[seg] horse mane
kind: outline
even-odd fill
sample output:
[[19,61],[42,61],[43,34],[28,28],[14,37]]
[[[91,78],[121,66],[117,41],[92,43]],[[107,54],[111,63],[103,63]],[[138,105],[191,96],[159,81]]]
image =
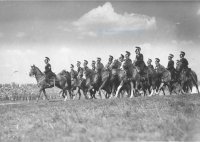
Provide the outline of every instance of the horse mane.
[[33,65],[33,67],[37,69],[41,74],[44,74],[37,66]]

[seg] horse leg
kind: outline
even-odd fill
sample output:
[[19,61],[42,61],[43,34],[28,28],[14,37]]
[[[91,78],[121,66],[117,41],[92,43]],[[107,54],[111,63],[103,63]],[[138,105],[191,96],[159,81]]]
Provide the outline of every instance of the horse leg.
[[37,101],[38,102],[41,96],[42,90],[41,88],[39,91],[39,93]]
[[95,99],[97,99],[95,95],[96,95],[96,91],[95,88],[93,92],[91,89],[94,100]]
[[160,85],[159,89],[158,87],[158,92],[156,92],[156,95],[159,95],[160,93],[161,88],[165,85],[164,84],[163,81]]
[[80,87],[76,87],[76,89],[74,95],[76,96],[78,94],[79,88]]
[[99,91],[103,90],[102,89],[102,87],[103,89],[106,84],[108,80],[107,78],[101,85],[99,88]]
[[81,90],[80,87],[78,91],[79,97],[78,99],[80,100],[81,98]]
[[101,91],[98,91],[98,93],[101,99],[102,99]]
[[135,95],[136,97],[138,92],[139,94],[138,90],[139,86],[140,83],[137,81],[136,80],[135,87]]
[[198,84],[195,80],[194,82],[195,86],[197,90],[198,94],[200,94],[198,86]]
[[85,99],[89,99],[87,95],[87,92],[84,90],[80,89],[80,94],[82,92],[85,98]]
[[163,87],[161,89],[165,97],[165,95],[166,95]]
[[115,98],[117,98],[122,87],[123,87],[124,83],[124,81],[122,81],[118,87],[116,93]]
[[45,89],[42,90],[45,97],[45,99],[49,100],[46,93]]
[[132,81],[130,82],[131,88],[131,94],[129,98],[133,98],[133,82]]
[[[67,101],[67,91],[65,90],[64,92],[65,96],[64,101]],[[70,91],[68,91],[69,93],[70,96]]]
[[132,90],[128,87],[127,86],[126,92],[127,90],[127,94],[129,94],[130,95]]
[[117,96],[115,94],[116,85],[114,81],[112,84],[112,90],[111,97]]
[[156,91],[156,89],[152,89],[152,90],[149,96],[150,97],[154,95]]

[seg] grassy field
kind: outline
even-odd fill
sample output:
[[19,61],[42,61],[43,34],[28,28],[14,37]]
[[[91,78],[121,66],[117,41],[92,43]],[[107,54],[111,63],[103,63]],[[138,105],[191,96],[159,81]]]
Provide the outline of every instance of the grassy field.
[[140,140],[145,141],[153,141],[157,140],[168,141],[193,141],[195,140],[200,141],[200,95],[196,94],[191,95],[164,96],[142,97],[138,97],[133,99],[123,98],[125,99],[95,100],[72,100],[65,102],[58,100],[53,100],[49,102],[42,100],[37,103],[34,100],[29,102],[25,101],[18,102],[21,104],[5,104],[5,102],[0,102],[0,142],[6,142],[11,141],[15,142],[20,141],[49,141],[47,142],[56,141],[56,142],[71,141],[85,142],[92,141],[136,141]]

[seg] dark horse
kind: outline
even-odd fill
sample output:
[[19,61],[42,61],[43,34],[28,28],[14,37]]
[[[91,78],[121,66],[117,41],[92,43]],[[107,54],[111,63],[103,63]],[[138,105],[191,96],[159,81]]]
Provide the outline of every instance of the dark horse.
[[189,69],[182,69],[182,72],[181,69],[181,62],[179,62],[176,67],[177,72],[179,72],[179,77],[178,75],[179,82],[181,86],[181,91],[183,92],[187,91],[188,92],[189,88],[192,92],[192,87],[195,86],[199,94],[198,83],[198,79],[196,74],[193,70]]
[[[66,101],[67,97],[67,90],[70,90],[71,86],[71,78],[69,72],[65,71],[64,73],[63,71],[57,75],[56,74],[56,78],[50,81],[50,86],[46,83],[45,78],[45,74],[41,72],[39,68],[34,65],[30,67],[32,68],[31,69],[29,75],[30,76],[35,76],[36,80],[37,80],[37,84],[39,88],[39,92],[38,101],[40,97],[42,92],[43,92],[44,95],[47,100],[48,100],[48,97],[47,97],[45,89],[54,87],[55,86],[61,89],[62,91],[62,95],[65,99]],[[71,92],[69,91],[68,91],[70,96],[71,96]]]

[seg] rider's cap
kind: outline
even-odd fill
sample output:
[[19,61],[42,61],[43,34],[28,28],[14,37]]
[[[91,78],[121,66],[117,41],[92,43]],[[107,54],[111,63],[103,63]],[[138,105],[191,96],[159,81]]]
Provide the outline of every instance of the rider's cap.
[[169,54],[169,57],[173,58],[175,56],[173,54]]
[[181,55],[185,56],[185,52],[181,51],[180,55]]
[[97,60],[101,61],[101,58],[99,57],[97,57]]
[[46,60],[50,61],[50,58],[49,57],[45,57]]
[[88,61],[86,60],[84,60],[84,63],[88,64]]
[[70,68],[74,68],[74,65],[72,63]]
[[149,58],[148,61],[151,62],[152,62],[152,59]]
[[94,65],[96,63],[93,59],[92,62]]
[[155,58],[156,63],[157,62],[160,62],[160,59],[159,58]]
[[111,55],[109,55],[109,58],[113,59],[113,56]]
[[81,62],[79,61],[76,62],[79,64],[81,64]]
[[123,58],[124,58],[124,55],[122,53],[120,57]]
[[129,57],[131,53],[128,51],[126,51],[126,53]]
[[140,51],[141,51],[141,48],[137,46],[135,47],[137,52],[137,50]]

